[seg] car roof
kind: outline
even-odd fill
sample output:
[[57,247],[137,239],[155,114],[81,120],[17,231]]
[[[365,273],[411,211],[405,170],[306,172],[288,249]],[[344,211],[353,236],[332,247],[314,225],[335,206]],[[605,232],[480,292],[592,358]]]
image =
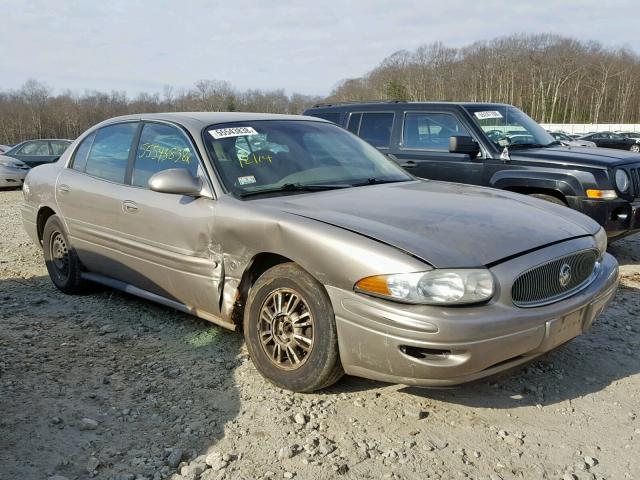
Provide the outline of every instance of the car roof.
[[273,120],[294,120],[325,121],[316,117],[293,115],[263,113],[241,112],[169,112],[161,113],[134,114],[110,118],[95,126],[100,127],[108,124],[126,121],[152,120],[165,121],[179,124],[193,130],[200,130],[205,127],[213,124],[246,121]]

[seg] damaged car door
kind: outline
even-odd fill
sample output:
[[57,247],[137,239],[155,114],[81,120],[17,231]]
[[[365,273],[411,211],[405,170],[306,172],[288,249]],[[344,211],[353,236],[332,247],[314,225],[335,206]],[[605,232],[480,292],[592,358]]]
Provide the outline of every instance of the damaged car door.
[[[180,129],[173,125],[154,122],[143,122],[134,157],[128,173],[127,190],[121,200],[122,219],[118,226],[121,233],[120,248],[130,268],[127,282],[145,290],[185,305],[189,310],[202,316],[219,314],[220,284],[222,269],[222,256],[220,248],[213,243],[213,237],[215,201],[211,193],[211,188],[195,148],[189,139]],[[150,189],[149,181],[154,175],[173,169],[184,169],[202,186],[199,192],[174,192],[159,183],[157,190]]]

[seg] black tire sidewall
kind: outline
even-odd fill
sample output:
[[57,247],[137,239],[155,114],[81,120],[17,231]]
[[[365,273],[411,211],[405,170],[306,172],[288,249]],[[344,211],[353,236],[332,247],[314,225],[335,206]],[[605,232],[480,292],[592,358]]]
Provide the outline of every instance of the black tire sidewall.
[[[80,276],[81,272],[80,264],[74,251],[69,242],[68,236],[59,217],[53,215],[47,221],[43,230],[43,253],[47,270],[52,281],[56,287],[65,293],[77,293],[82,283]],[[57,233],[61,234],[67,246],[69,263],[69,275],[63,280],[56,275],[52,264],[51,237]]]
[[[250,291],[244,318],[244,334],[249,352],[254,364],[263,376],[279,387],[298,392],[310,392],[324,387],[340,378],[342,369],[339,359],[337,337],[333,308],[325,290],[310,274],[294,264],[287,263],[271,268],[258,279]],[[304,364],[297,369],[287,371],[273,365],[264,351],[259,339],[258,322],[261,307],[270,293],[281,288],[285,288],[293,290],[303,297],[314,318],[314,344],[312,350]]]

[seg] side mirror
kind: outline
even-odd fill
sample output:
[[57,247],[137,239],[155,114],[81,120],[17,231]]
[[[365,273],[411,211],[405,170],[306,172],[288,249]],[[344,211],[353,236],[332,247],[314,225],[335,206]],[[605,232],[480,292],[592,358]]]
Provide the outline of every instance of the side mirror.
[[449,153],[456,153],[469,154],[473,159],[477,156],[480,151],[478,143],[468,136],[451,136],[449,140]]
[[148,184],[149,188],[153,191],[164,193],[192,196],[199,196],[202,189],[202,179],[193,176],[186,168],[177,168],[164,170],[156,173],[149,179]]

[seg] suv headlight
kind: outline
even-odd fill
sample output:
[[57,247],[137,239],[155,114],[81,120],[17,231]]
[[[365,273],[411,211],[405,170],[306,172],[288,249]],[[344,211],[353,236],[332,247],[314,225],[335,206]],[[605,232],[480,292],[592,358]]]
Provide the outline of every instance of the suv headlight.
[[630,184],[630,179],[627,173],[623,169],[618,169],[615,173],[615,181],[617,189],[624,194],[629,188]]
[[372,276],[361,279],[355,285],[355,291],[407,303],[418,304],[451,305],[476,303],[485,301],[491,298],[494,292],[494,283],[492,274],[486,269],[437,269],[425,272],[420,272]]
[[605,230],[601,227],[594,236],[596,243],[597,248],[600,254],[601,259],[606,251],[608,243],[607,235]]

